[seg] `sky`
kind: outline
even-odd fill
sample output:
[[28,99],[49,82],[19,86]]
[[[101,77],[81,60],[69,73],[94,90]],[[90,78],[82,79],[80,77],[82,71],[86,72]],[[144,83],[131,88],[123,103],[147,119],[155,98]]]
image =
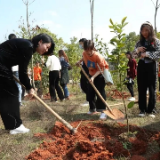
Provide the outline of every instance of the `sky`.
[[[35,0],[29,7],[29,12],[31,15],[29,18],[30,23],[32,26],[32,21],[34,21],[33,26],[37,24],[45,27],[58,36],[63,38],[64,42],[69,43],[71,38],[74,36],[78,38],[78,39],[83,38],[91,39],[91,26],[90,5],[89,0]],[[124,31],[125,33],[134,32],[138,34],[141,24],[146,21],[150,21],[154,25],[154,6],[151,0],[95,0],[94,11],[94,34],[99,34],[100,38],[103,38],[103,42],[108,44],[110,39],[115,35],[110,32],[109,26],[110,24],[109,20],[110,18],[115,22],[120,23],[123,17],[127,16],[127,22],[129,22]],[[26,7],[22,0],[0,0],[0,43],[4,41],[6,36],[7,38],[10,33],[18,32],[19,30],[18,26],[21,24],[20,20],[21,16],[26,22]],[[158,21],[160,18],[160,8],[157,15],[157,28],[160,32],[160,21]],[[111,44],[108,48],[112,49]],[[28,0],[31,2],[33,0]],[[154,2],[157,0],[153,0]]]

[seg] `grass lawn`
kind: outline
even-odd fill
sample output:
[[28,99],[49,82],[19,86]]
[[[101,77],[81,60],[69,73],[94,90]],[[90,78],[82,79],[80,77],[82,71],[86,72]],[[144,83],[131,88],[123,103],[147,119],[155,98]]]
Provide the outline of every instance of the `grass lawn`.
[[[36,133],[46,133],[50,131],[54,126],[56,118],[37,101],[35,99],[30,101],[24,101],[25,106],[21,107],[21,117],[25,126],[32,131],[28,134],[24,134],[12,135],[8,134],[8,132],[4,130],[4,127],[0,119],[0,160],[23,160],[29,153],[37,148],[43,141],[33,136]],[[72,122],[78,120],[93,120],[97,121],[99,119],[99,115],[93,115],[91,116],[86,114],[88,110],[88,107],[82,107],[79,105],[85,101],[85,95],[79,91],[70,89],[70,93],[72,94],[71,99],[63,102],[55,103],[51,103],[50,100],[44,100],[48,105],[68,122]],[[137,104],[131,109],[129,109],[129,123],[134,124],[146,128],[150,130],[155,130],[160,131],[160,113],[158,113],[154,119],[147,116],[143,118],[137,116],[139,112]],[[155,143],[150,144],[150,148],[148,154],[159,152],[160,150],[159,146]],[[121,103],[123,100],[107,100],[108,104],[112,104]],[[105,123],[114,125],[116,122],[108,117]],[[124,112],[124,108],[122,104],[121,106],[115,106]],[[157,101],[157,109],[160,109],[160,103]],[[126,159],[119,156],[119,160]],[[126,121],[122,121],[121,123],[126,123]]]

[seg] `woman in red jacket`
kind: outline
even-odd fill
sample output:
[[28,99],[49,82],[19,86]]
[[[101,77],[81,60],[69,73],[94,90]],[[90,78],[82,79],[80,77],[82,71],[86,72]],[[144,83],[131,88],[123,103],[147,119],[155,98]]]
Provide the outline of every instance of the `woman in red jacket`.
[[136,70],[137,66],[137,64],[135,58],[134,60],[130,51],[129,50],[126,54],[126,56],[129,60],[127,66],[128,66],[127,73],[127,78],[128,82],[127,83],[127,87],[131,95],[131,98],[130,96],[129,101],[135,101],[134,93],[133,86],[134,82],[133,81],[136,76],[137,72]]

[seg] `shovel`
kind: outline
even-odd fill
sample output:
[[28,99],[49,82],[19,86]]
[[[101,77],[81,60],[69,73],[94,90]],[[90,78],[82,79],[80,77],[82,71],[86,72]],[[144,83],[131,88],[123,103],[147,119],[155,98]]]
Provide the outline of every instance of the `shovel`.
[[[78,124],[76,128],[73,128],[68,122],[63,119],[54,111],[43,101],[36,95],[34,94],[32,94],[44,107],[48,110],[61,122],[70,130],[72,134],[76,133],[79,126],[80,126],[81,122]],[[13,75],[14,80],[20,84],[24,89],[26,89],[24,85]]]
[[121,111],[115,108],[113,109],[111,109],[107,103],[103,98],[95,86],[90,80],[90,79],[84,70],[81,65],[79,65],[83,73],[88,80],[91,85],[92,86],[96,93],[102,101],[106,106],[108,109],[109,110],[103,111],[103,112],[109,116],[111,118],[115,120],[125,119],[124,118],[125,116],[124,115]]

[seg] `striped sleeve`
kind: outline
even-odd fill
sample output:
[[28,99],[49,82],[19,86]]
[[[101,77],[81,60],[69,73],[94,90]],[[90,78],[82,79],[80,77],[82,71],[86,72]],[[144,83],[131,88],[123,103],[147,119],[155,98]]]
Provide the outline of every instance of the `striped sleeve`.
[[146,52],[146,56],[153,60],[154,60],[158,61],[160,58],[160,40],[158,39],[155,40],[155,44],[156,48],[155,46],[156,51],[148,51]]

